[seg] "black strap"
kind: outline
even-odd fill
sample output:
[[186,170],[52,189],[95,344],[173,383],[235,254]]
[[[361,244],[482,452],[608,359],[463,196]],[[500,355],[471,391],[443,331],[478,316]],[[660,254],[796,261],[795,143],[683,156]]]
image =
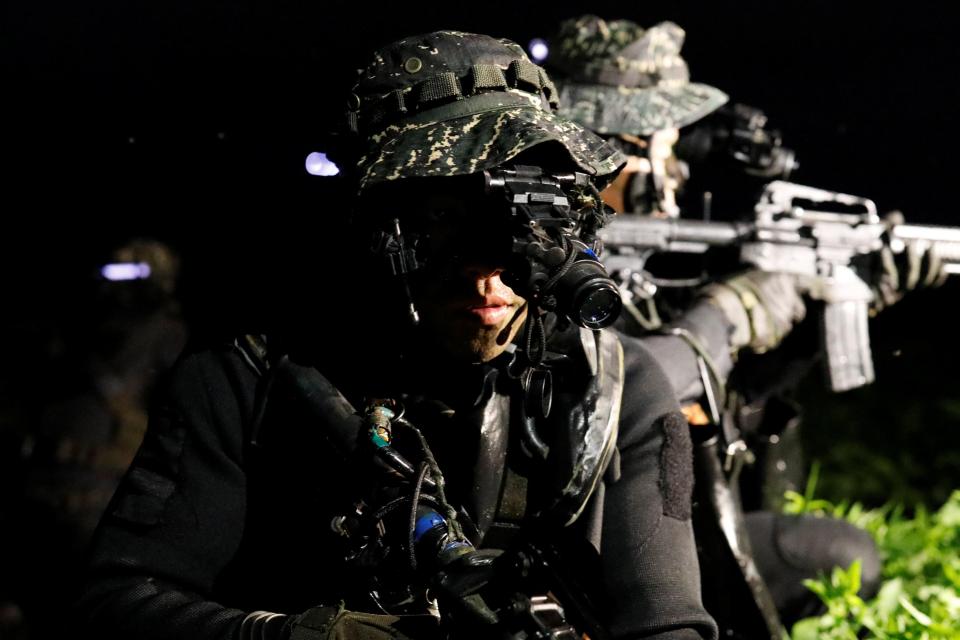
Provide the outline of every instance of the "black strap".
[[246,362],[259,376],[264,376],[271,366],[271,362],[268,358],[267,336],[263,335],[247,334],[234,339],[233,345],[237,350]]
[[233,345],[247,364],[253,369],[259,379],[257,385],[252,417],[246,429],[246,441],[249,445],[257,447],[259,432],[266,410],[268,400],[275,376],[275,362],[271,360],[266,336],[262,335],[246,334],[235,339]]

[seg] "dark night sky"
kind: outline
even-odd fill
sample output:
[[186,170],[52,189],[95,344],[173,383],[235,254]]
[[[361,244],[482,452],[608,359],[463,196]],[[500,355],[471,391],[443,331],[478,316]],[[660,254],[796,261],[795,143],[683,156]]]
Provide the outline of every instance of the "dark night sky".
[[[548,35],[558,20],[581,12],[586,3],[375,3],[341,0],[322,2],[127,2],[76,3],[13,0],[7,4],[3,39],[6,91],[6,160],[20,177],[39,178],[47,187],[20,213],[30,219],[49,202],[69,205],[83,201],[107,214],[122,209],[151,207],[149,191],[159,189],[176,211],[163,206],[163,225],[193,214],[194,205],[184,201],[178,183],[184,178],[202,188],[211,164],[235,163],[234,169],[263,183],[297,179],[303,150],[309,150],[341,103],[339,92],[371,46],[413,32],[452,27],[507,36],[525,44],[533,35]],[[739,101],[763,108],[801,158],[800,181],[874,197],[884,208],[903,207],[912,220],[949,223],[954,150],[960,143],[960,127],[955,116],[960,48],[956,45],[957,21],[948,17],[944,3],[912,2],[893,12],[865,4],[818,1],[773,3],[753,0],[735,3],[645,3],[625,11],[624,3],[600,2],[587,5],[598,14],[633,18],[644,24],[670,18],[688,30],[685,50],[694,79],[719,86]],[[217,193],[205,211],[212,221],[232,218],[230,207],[215,207],[217,199],[231,200],[230,194]],[[56,185],[84,183],[79,194],[66,196]]]
[[[559,20],[582,12],[583,2],[375,3],[342,0],[319,2],[106,1],[95,4],[39,0],[7,2],[2,37],[6,109],[3,152],[10,185],[29,196],[23,206],[4,207],[14,218],[66,235],[116,224],[177,234],[198,215],[227,228],[236,221],[237,207],[254,203],[304,215],[316,211],[309,195],[319,188],[301,175],[303,154],[314,148],[329,118],[340,109],[341,89],[371,46],[411,33],[446,28],[484,31],[526,42],[534,35],[548,35]],[[622,2],[591,3],[591,11],[610,17],[630,17],[646,25],[670,18],[688,30],[685,50],[694,79],[719,86],[737,100],[763,108],[802,161],[798,181],[873,197],[884,208],[903,208],[911,221],[953,223],[953,156],[960,143],[960,125],[955,117],[960,49],[955,43],[958,23],[941,3],[913,2],[894,12],[859,3],[750,1],[734,3],[642,3],[628,10]]]
[[[606,17],[627,17],[646,25],[670,18],[688,30],[684,52],[695,80],[721,87],[737,101],[763,108],[800,160],[799,182],[871,197],[884,209],[901,208],[910,222],[958,225],[956,159],[960,147],[958,23],[947,4],[923,0],[881,9],[879,4],[820,0],[657,3],[594,2],[374,3],[357,0],[314,1],[108,0],[94,4],[51,0],[8,0],[0,28],[2,76],[5,235],[2,261],[10,310],[3,324],[16,331],[46,316],[69,312],[79,279],[105,245],[128,233],[148,233],[169,239],[206,268],[204,299],[225,300],[238,290],[225,282],[255,276],[260,265],[275,264],[287,249],[306,257],[298,264],[323,265],[324,245],[336,239],[307,232],[311,222],[338,215],[329,184],[303,173],[304,154],[316,149],[329,118],[340,110],[342,89],[372,46],[412,33],[448,28],[492,33],[526,43],[533,36],[548,36],[559,20],[590,10]],[[895,309],[874,324],[879,369],[896,386],[921,369],[940,368],[944,352],[951,361],[958,352],[953,306],[959,289],[955,283]],[[213,231],[199,232],[196,221],[202,218]],[[918,352],[913,360],[888,355]]]
[[[283,247],[310,218],[332,216],[328,185],[303,173],[303,160],[341,107],[342,89],[373,46],[412,33],[447,27],[486,32],[522,41],[549,34],[560,19],[582,13],[585,2],[373,3],[355,0],[255,2],[108,0],[93,4],[45,0],[10,0],[0,27],[5,112],[2,144],[9,224],[25,231],[5,234],[3,264],[15,265],[44,246],[48,269],[57,269],[128,233],[157,233],[212,256],[231,243],[238,251],[267,252]],[[797,181],[874,198],[883,209],[902,208],[910,221],[960,224],[954,210],[954,156],[960,145],[960,121],[953,115],[960,95],[958,25],[942,2],[913,2],[894,12],[854,2],[752,0],[735,3],[641,3],[628,10],[622,2],[591,2],[590,10],[607,17],[628,17],[646,25],[669,18],[687,29],[686,55],[695,79],[723,88],[737,101],[763,108],[801,160]],[[240,212],[268,212],[260,221],[240,224]],[[196,232],[198,217],[217,229],[213,236]],[[102,240],[77,244],[78,235]]]

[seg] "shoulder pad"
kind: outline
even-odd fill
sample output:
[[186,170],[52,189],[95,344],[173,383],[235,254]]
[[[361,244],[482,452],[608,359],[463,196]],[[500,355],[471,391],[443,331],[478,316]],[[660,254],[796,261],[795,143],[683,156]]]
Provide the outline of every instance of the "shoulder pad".
[[552,452],[552,457],[566,468],[561,481],[559,498],[549,510],[551,518],[559,518],[565,526],[573,523],[580,516],[612,457],[616,446],[624,381],[624,359],[623,348],[617,336],[611,331],[580,329],[581,344],[590,369],[591,377],[584,393],[564,416],[564,427],[568,432],[565,437],[558,438],[558,443],[570,443],[568,451]]

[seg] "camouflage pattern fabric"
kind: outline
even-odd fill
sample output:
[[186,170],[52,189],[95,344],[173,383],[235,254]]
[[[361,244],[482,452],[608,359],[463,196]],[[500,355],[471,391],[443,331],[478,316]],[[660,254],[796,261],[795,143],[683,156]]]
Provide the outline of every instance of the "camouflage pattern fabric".
[[583,171],[598,177],[611,175],[624,163],[626,158],[596,135],[557,115],[558,92],[543,69],[529,61],[519,44],[482,35],[450,31],[441,31],[401,40],[376,52],[371,63],[363,70],[348,100],[347,125],[357,135],[361,149],[356,165],[361,189],[377,183],[408,177],[450,176],[474,173],[503,164],[527,149],[545,142],[555,143],[562,157]]
[[710,113],[728,101],[726,94],[708,85],[689,82],[689,69],[679,53],[686,33],[676,24],[665,22],[645,30],[628,20],[606,21],[590,15],[564,22],[554,40],[554,51],[549,64],[563,76],[560,86],[560,114],[602,135],[626,134],[644,136],[661,129],[686,126]]
[[384,614],[372,614],[347,610],[341,606],[315,607],[298,617],[293,625],[290,640],[439,640],[443,637],[437,618],[431,615],[409,615],[399,616]]

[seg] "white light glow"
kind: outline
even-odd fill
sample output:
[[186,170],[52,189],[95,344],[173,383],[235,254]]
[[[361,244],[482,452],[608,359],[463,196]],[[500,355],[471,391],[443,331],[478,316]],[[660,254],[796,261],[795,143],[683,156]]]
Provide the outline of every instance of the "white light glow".
[[306,158],[305,164],[307,172],[312,175],[328,177],[338,175],[339,169],[336,164],[329,160],[324,152],[312,152]]
[[112,281],[129,281],[149,278],[151,273],[150,264],[142,263],[113,263],[104,265],[101,269],[101,275],[106,279]]
[[534,62],[541,63],[549,56],[549,49],[546,41],[540,38],[536,38],[531,40],[528,47],[531,57]]

